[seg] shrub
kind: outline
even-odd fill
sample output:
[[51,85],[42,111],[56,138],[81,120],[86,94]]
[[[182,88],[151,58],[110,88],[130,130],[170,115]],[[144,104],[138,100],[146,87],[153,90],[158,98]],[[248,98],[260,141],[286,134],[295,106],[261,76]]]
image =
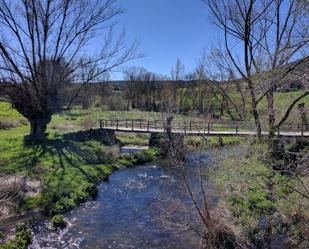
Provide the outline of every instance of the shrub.
[[30,245],[32,240],[32,234],[28,227],[24,224],[17,224],[15,230],[16,233],[14,238],[6,242],[5,244],[1,245],[0,244],[0,249],[24,249],[28,248],[28,245]]
[[97,163],[109,163],[116,159],[119,155],[119,147],[117,146],[113,146],[111,147],[103,147],[103,148],[96,151]]
[[64,219],[63,215],[59,214],[55,215],[52,218],[52,225],[54,229],[62,229],[66,227],[66,223]]
[[64,197],[55,203],[52,208],[52,213],[54,214],[59,213],[63,213],[67,211],[72,210],[76,205],[73,199],[72,199],[68,197]]
[[126,167],[132,167],[133,165],[132,161],[131,161],[124,159],[120,159],[119,158],[118,163]]
[[21,125],[28,125],[28,121],[25,119],[21,119],[19,120]]
[[145,150],[134,155],[135,160],[136,158],[136,163],[139,164],[141,164],[152,161],[156,159],[158,154],[158,150],[154,149],[148,149],[150,150]]

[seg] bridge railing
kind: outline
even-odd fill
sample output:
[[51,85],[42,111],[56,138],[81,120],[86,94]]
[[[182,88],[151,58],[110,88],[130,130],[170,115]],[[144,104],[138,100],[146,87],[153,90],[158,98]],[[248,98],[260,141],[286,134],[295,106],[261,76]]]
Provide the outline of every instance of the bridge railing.
[[[177,120],[172,122],[171,126],[172,130],[181,131],[185,133],[195,131],[201,133],[207,133],[217,131],[228,131],[237,133],[242,131],[251,132],[257,131],[254,123],[247,122],[241,121],[226,121],[210,120],[212,121],[195,120],[181,121]],[[168,127],[167,123],[163,120],[157,120],[135,119],[121,119],[114,118],[110,119],[99,119],[100,128],[112,128],[116,130],[141,131],[163,131]],[[276,132],[280,134],[280,132],[305,132],[303,126],[295,124],[283,124]],[[261,130],[268,131],[267,127]]]
[[[256,126],[243,122],[217,122],[195,121],[173,121],[170,127],[173,130],[186,132],[190,132],[194,131],[207,133],[213,131],[233,131],[236,133],[239,131],[244,130],[248,131],[249,130],[254,131]],[[134,119],[99,119],[100,128],[112,128],[116,130],[122,129],[136,131],[142,130],[151,131],[160,131],[164,130],[168,127],[167,123],[163,120],[156,120]]]

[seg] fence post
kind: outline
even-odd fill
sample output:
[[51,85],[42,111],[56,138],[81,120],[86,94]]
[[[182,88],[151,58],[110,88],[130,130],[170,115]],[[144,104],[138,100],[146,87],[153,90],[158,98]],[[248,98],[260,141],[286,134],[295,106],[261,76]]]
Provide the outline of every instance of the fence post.
[[140,129],[142,129],[142,120],[140,120]]
[[102,124],[102,120],[100,119],[99,121],[100,125],[100,129],[104,128],[103,127]]
[[278,136],[280,136],[280,127],[278,127]]
[[133,132],[134,129],[134,120],[131,120],[131,126]]
[[149,132],[149,121],[147,121],[147,132]]
[[238,133],[238,127],[239,129],[238,125],[238,121],[236,124],[236,136]]
[[116,121],[116,130],[118,130],[119,124],[118,118]]
[[128,120],[126,118],[125,123],[126,128],[128,128]]
[[190,132],[192,129],[192,125],[190,120],[189,126]]
[[157,128],[157,120],[154,121],[155,127],[155,131]]

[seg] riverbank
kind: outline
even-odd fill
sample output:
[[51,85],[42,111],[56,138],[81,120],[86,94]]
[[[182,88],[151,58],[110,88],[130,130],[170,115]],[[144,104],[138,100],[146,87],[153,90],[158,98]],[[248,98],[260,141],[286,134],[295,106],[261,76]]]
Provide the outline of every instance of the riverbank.
[[[33,241],[29,248],[33,249],[52,248],[66,248],[70,249],[83,248],[156,248],[160,249],[171,248],[185,249],[190,248],[198,248],[201,239],[194,231],[179,229],[183,218],[187,221],[196,222],[194,215],[184,215],[184,211],[190,211],[192,206],[183,182],[181,172],[160,163],[162,162],[153,162],[130,168],[126,168],[112,172],[108,182],[102,182],[99,186],[98,196],[93,200],[87,202],[64,214],[65,219],[67,223],[67,227],[61,230],[50,230],[50,222],[44,221],[34,226]],[[192,186],[198,187],[200,182],[195,179],[199,176],[196,168],[192,166],[190,176]],[[207,154],[203,159],[208,160],[211,156]],[[176,206],[179,202],[187,205]]]
[[[282,154],[270,155],[267,144],[260,144],[253,141],[242,142],[232,146],[214,147],[208,152],[196,151],[188,156],[188,169],[192,169],[196,176],[190,174],[191,187],[196,197],[201,193],[199,177],[203,176],[208,201],[209,199],[211,219],[216,220],[218,226],[225,224],[247,247],[243,248],[266,248],[270,242],[270,248],[287,248],[292,245],[296,248],[307,248],[308,242],[308,199],[306,195],[306,188],[309,182],[308,174],[297,175],[307,161],[308,149],[308,141],[284,141]],[[140,165],[155,158],[156,151],[147,150],[136,154],[126,154],[114,156],[103,165],[113,165],[109,174],[115,169],[123,169],[114,173],[112,182],[100,184],[98,198],[65,214],[65,218],[69,223],[68,228],[60,231],[50,231],[45,225],[37,227],[34,248],[41,248],[41,244],[58,246],[62,243],[69,243],[70,248],[79,248],[73,245],[115,245],[123,243],[141,246],[140,248],[151,248],[143,244],[154,245],[158,242],[162,248],[170,243],[175,246],[181,237],[184,242],[183,246],[195,242],[201,239],[193,234],[184,236],[178,229],[183,229],[182,214],[186,212],[186,222],[200,222],[192,208],[192,200],[185,195],[187,191],[181,177],[174,168],[147,165],[132,169],[125,169],[136,165]],[[289,171],[277,168],[288,164],[292,167],[292,162],[296,163],[295,168],[290,167]],[[28,230],[22,230],[17,237],[27,239]],[[196,165],[202,164],[208,165],[201,175]],[[129,227],[138,227],[134,231],[129,229],[131,233],[124,232],[125,225]],[[90,168],[94,169],[103,163],[98,164],[93,163]],[[98,234],[95,241],[92,237],[93,233]],[[103,234],[109,239],[101,241]],[[137,236],[141,236],[140,240],[132,240]],[[92,227],[96,227],[95,231],[88,231]],[[153,236],[158,236],[152,241]],[[66,195],[63,199],[68,200]],[[105,146],[103,150],[107,153]],[[6,249],[13,247],[2,247]],[[99,178],[98,183],[103,179]],[[127,219],[125,223],[121,222]]]
[[269,145],[265,143],[255,143],[249,142],[240,144],[231,150],[227,150],[225,154],[222,152],[217,155],[216,165],[210,175],[215,177],[218,191],[221,197],[219,205],[228,208],[233,217],[232,222],[241,232],[242,237],[254,248],[308,248],[309,244],[309,199],[308,192],[309,180],[308,169],[309,141],[305,139],[299,140],[277,141],[277,146],[275,151],[269,150]]
[[[129,167],[151,161],[155,159],[157,153],[155,149],[145,150],[139,153],[133,154],[120,154],[120,149],[118,145],[112,146],[106,146],[97,141],[92,140],[80,142],[67,139],[61,136],[56,136],[40,143],[30,144],[25,143],[19,138],[4,140],[0,143],[0,159],[1,189],[3,193],[6,193],[6,199],[2,201],[0,218],[5,219],[9,216],[23,214],[34,211],[41,212],[51,218],[64,213],[72,209],[82,203],[93,199],[97,193],[97,185],[102,181],[107,180],[109,175],[114,171],[122,168]],[[4,229],[6,225],[5,222],[0,230]]]

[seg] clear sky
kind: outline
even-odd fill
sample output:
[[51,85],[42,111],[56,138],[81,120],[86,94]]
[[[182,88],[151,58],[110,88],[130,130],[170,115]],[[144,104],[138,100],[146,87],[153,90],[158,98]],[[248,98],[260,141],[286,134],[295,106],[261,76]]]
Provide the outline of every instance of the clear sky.
[[[211,48],[218,40],[219,34],[214,26],[211,22],[211,17],[205,4],[200,0],[118,0],[118,4],[125,10],[125,13],[118,17],[118,29],[124,27],[126,31],[126,39],[128,43],[136,38],[140,41],[139,52],[143,53],[146,57],[126,63],[126,66],[141,66],[152,72],[168,75],[170,75],[171,68],[178,58],[182,61],[188,72],[194,68],[201,53],[204,48]],[[121,79],[122,75],[118,73],[112,75],[112,79]]]

